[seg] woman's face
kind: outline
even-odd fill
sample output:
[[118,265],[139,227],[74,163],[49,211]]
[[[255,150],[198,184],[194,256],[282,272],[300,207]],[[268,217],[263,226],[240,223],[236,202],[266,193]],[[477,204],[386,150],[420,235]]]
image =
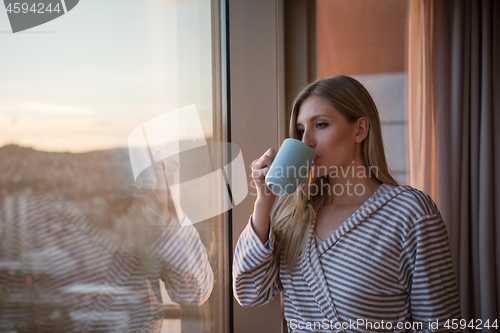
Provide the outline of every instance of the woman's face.
[[312,169],[313,174],[317,177],[322,177],[332,173],[336,169],[339,173],[343,170],[350,170],[349,166],[353,167],[352,161],[356,159],[356,144],[356,140],[358,132],[358,121],[353,124],[349,124],[341,114],[327,101],[317,96],[310,96],[300,106],[297,119],[297,131],[302,141],[312,148],[316,156]]

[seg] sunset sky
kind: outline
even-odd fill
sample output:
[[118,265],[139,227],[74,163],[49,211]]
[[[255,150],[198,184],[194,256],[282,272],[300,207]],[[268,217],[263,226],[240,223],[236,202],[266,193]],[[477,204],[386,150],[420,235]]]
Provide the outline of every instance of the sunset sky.
[[192,104],[196,104],[206,138],[211,136],[212,121],[210,1],[120,0],[81,0],[73,10],[55,20],[13,35],[4,6],[0,11],[0,39],[2,46],[0,58],[0,146],[11,143],[47,151],[64,151],[79,152],[127,146],[127,139],[130,132],[149,119],[177,108]]

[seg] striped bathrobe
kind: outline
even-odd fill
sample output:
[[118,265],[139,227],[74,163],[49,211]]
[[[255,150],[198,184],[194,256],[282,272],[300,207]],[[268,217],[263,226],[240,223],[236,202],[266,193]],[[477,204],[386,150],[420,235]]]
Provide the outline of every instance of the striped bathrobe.
[[283,291],[285,314],[289,330],[295,332],[359,332],[376,331],[399,332],[409,331],[410,325],[418,331],[428,332],[441,331],[453,331],[444,327],[446,321],[461,318],[457,286],[452,264],[446,227],[435,204],[428,195],[410,186],[394,186],[383,183],[373,195],[324,242],[316,246],[314,232],[314,222],[310,229],[307,243],[292,274],[288,272],[285,263],[273,264],[273,236],[263,245],[251,226],[251,219],[239,238],[234,255],[233,270],[233,288],[236,299],[243,306],[263,305],[271,301],[276,294]]
[[[154,216],[156,223],[164,225],[163,232],[151,235],[150,242],[145,244],[141,255],[137,252],[115,244],[108,239],[77,209],[69,202],[54,200],[49,194],[18,194],[10,195],[0,202],[0,332],[129,332],[160,332],[163,315],[163,307],[159,285],[159,279],[163,280],[170,298],[178,304],[201,304],[209,297],[213,286],[213,273],[205,249],[195,228],[191,225],[181,228],[177,221],[167,221],[163,215]],[[136,223],[147,223],[142,220]]]

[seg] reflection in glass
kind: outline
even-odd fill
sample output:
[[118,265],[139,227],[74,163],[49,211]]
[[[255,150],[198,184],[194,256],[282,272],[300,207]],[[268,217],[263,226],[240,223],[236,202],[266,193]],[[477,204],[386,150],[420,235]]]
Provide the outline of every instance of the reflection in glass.
[[[21,156],[26,161],[21,171],[3,167],[3,174],[17,174],[24,182],[8,182],[0,196],[0,218],[2,229],[0,244],[0,283],[1,287],[0,318],[0,330],[23,332],[43,331],[60,332],[82,331],[122,332],[159,331],[163,318],[163,303],[159,283],[161,277],[172,302],[186,305],[199,305],[206,301],[212,291],[213,275],[205,249],[196,230],[191,224],[181,228],[175,209],[174,200],[168,190],[156,190],[144,196],[138,194],[130,184],[130,170],[125,149],[79,155],[41,152],[15,146],[0,148],[0,156],[5,165],[15,165]],[[113,223],[112,234],[105,235],[88,220],[87,215]],[[36,170],[47,170],[52,163],[64,165],[80,165],[75,169],[64,167],[53,173],[37,173]],[[92,172],[107,180],[89,183],[86,191],[81,187],[70,186],[92,178]],[[120,190],[119,196],[114,196],[116,188]],[[51,191],[51,185],[59,188]]]
[[[221,113],[214,86],[218,76],[212,72],[217,60],[211,43],[218,39],[218,31],[213,31],[217,1],[155,0],[87,0],[79,3],[68,15],[20,34],[0,34],[4,52],[0,56],[0,243],[0,331],[35,332],[120,332],[158,331],[167,332],[220,332],[226,324],[228,298],[226,276],[228,241],[224,215],[181,227],[191,217],[182,215],[182,203],[176,203],[167,188],[145,191],[135,183],[129,157],[128,136],[134,128],[166,112],[195,104],[206,143],[225,140],[220,136],[222,124],[214,123],[215,114]],[[10,30],[5,12],[0,11],[0,31]],[[190,139],[180,130],[181,145]]]

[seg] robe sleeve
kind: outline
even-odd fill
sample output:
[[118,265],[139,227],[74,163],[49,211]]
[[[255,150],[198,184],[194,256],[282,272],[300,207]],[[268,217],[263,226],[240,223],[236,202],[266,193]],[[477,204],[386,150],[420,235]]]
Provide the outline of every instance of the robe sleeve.
[[269,303],[274,297],[278,293],[283,290],[279,276],[279,268],[277,263],[273,259],[274,243],[271,232],[267,242],[263,244],[255,232],[252,226],[252,215],[248,224],[240,236],[235,250],[233,264],[233,289],[236,300],[243,306],[248,306],[263,305]]
[[151,254],[155,261],[157,272],[156,276],[160,278],[164,281],[167,292],[173,302],[184,305],[199,305],[205,302],[211,294],[214,281],[214,277],[205,248],[196,229],[190,223],[184,227],[180,227],[175,219],[174,222],[177,226],[168,228],[157,238],[153,241],[150,247]]
[[445,323],[451,324],[453,319],[458,319],[454,322],[460,322],[461,314],[457,284],[450,253],[448,235],[446,226],[436,208],[435,214],[425,215],[419,218],[411,225],[402,249],[400,259],[400,280],[409,293],[412,321],[422,323],[422,332],[451,332],[449,328],[444,327]]

